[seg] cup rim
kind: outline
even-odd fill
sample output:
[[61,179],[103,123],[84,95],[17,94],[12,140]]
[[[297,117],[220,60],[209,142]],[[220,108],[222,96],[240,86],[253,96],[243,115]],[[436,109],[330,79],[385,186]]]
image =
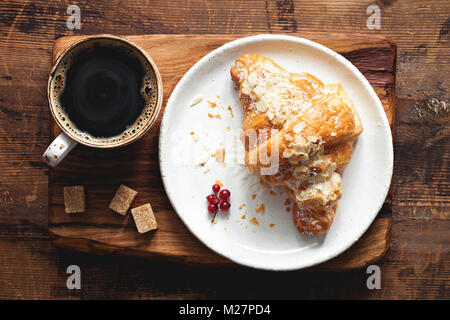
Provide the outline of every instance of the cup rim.
[[[159,115],[162,108],[163,96],[163,88],[161,75],[155,63],[149,54],[141,47],[132,41],[124,37],[108,34],[99,34],[97,35],[91,35],[75,41],[62,51],[58,56],[52,67],[48,80],[47,91],[47,97],[48,103],[53,119],[64,133],[77,142],[83,145],[95,148],[114,148],[124,146],[133,143],[139,139],[152,127]],[[56,74],[56,71],[62,59],[68,55],[72,50],[81,44],[95,39],[107,39],[120,42],[132,47],[139,52],[140,52],[150,65],[155,75],[157,88],[157,99],[154,111],[151,116],[151,117],[141,129],[132,137],[117,141],[113,143],[101,143],[82,139],[64,126],[56,115],[55,108],[51,94],[52,82]]]

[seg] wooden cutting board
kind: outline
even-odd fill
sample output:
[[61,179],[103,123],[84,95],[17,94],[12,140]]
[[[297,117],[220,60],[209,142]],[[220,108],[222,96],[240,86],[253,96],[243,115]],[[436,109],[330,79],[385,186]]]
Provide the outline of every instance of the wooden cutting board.
[[[157,122],[142,139],[124,148],[112,150],[99,150],[78,145],[72,152],[57,168],[49,170],[49,233],[55,245],[93,254],[116,254],[169,260],[206,265],[234,265],[231,261],[211,251],[189,232],[172,208],[163,188],[158,161],[158,142],[160,121],[168,98],[176,84],[188,69],[203,56],[225,43],[245,35],[140,35],[127,37],[149,52],[159,69],[164,83],[164,99],[162,111]],[[393,127],[395,99],[395,70],[396,46],[391,40],[380,37],[360,35],[298,34],[301,36],[323,44],[346,57],[364,74],[380,97],[392,128]],[[389,248],[391,226],[390,195],[385,205],[369,229],[356,244],[339,256],[314,268],[321,270],[349,270],[363,267],[383,257]],[[108,209],[108,205],[116,189],[122,182],[139,192],[132,206],[150,202],[156,214],[160,230],[141,235],[137,232],[130,212],[124,217]],[[82,214],[68,214],[64,212],[63,186],[85,185],[87,200],[87,212]],[[83,36],[61,38],[55,41],[53,51],[53,62],[63,49]],[[51,117],[51,140],[61,131]]]

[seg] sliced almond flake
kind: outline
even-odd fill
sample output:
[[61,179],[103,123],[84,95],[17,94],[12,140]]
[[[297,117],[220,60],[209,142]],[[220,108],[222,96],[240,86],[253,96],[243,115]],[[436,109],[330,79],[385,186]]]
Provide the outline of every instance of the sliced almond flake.
[[203,165],[209,160],[210,156],[208,153],[203,154],[199,159],[198,158],[197,165]]
[[256,103],[256,108],[259,112],[263,113],[268,109],[268,105],[265,99],[263,97],[258,101]]
[[190,106],[191,107],[192,107],[196,105],[202,101],[203,99],[203,97],[201,96],[197,96],[191,101]]
[[215,159],[219,162],[223,163],[225,158],[225,150],[224,148],[220,148],[216,150],[215,155]]
[[294,133],[298,134],[299,133],[305,128],[305,124],[303,122],[299,122],[301,123],[296,124],[294,128],[293,129]]

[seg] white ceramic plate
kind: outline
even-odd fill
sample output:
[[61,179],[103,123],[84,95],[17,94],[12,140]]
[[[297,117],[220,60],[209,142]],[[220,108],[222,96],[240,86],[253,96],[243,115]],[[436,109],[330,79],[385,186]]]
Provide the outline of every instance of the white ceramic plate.
[[[232,41],[206,55],[187,72],[177,85],[168,101],[162,120],[159,145],[160,167],[166,192],[176,212],[192,233],[209,248],[239,264],[261,269],[276,270],[289,270],[305,268],[331,259],[344,251],[360,238],[375,218],[388,192],[393,168],[393,152],[391,131],[380,101],[364,76],[347,60],[335,52],[317,43],[301,38],[283,35],[259,35]],[[291,212],[287,212],[284,202],[288,196],[279,188],[272,188],[274,196],[257,182],[259,178],[251,173],[241,164],[242,148],[237,138],[241,130],[243,115],[237,92],[231,80],[229,71],[235,60],[244,53],[256,53],[269,57],[290,72],[309,72],[326,83],[337,82],[342,84],[358,109],[364,130],[357,140],[352,158],[343,174],[343,192],[334,221],[328,234],[318,237],[302,236],[293,225]],[[221,180],[231,192],[231,208],[229,214],[219,215],[217,223],[213,224],[208,212],[205,198],[216,180]],[[213,158],[209,159],[205,166],[194,166],[219,147],[226,146],[226,168]],[[198,94],[204,97],[203,101],[191,108],[190,104]],[[254,212],[262,202],[265,206],[264,214]],[[221,119],[209,118],[208,114],[221,114]],[[210,108],[207,99],[218,104],[216,108]],[[249,221],[255,217],[260,225],[256,226]],[[227,108],[228,104],[232,107],[233,117]],[[252,200],[252,194],[258,195]]]

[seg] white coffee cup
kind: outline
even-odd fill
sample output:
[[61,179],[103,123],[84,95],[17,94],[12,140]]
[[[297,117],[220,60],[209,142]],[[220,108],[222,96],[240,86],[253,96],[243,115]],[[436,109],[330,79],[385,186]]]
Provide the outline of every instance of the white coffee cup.
[[[153,60],[147,52],[126,38],[112,35],[96,35],[84,38],[72,44],[59,55],[51,71],[48,82],[47,93],[50,111],[54,119],[62,131],[47,148],[42,157],[44,162],[53,167],[57,166],[70,152],[78,143],[95,148],[114,148],[127,145],[141,138],[151,127],[157,118],[162,105],[163,91],[161,76]],[[121,50],[126,50],[128,54],[133,55],[141,61],[145,77],[140,91],[145,94],[146,81],[151,84],[152,91],[150,95],[145,97],[144,109],[133,125],[127,128],[120,133],[109,137],[96,137],[85,131],[80,130],[74,122],[70,119],[59,98],[65,88],[66,82],[66,74],[70,67],[70,63],[77,54],[95,46],[115,46]]]

